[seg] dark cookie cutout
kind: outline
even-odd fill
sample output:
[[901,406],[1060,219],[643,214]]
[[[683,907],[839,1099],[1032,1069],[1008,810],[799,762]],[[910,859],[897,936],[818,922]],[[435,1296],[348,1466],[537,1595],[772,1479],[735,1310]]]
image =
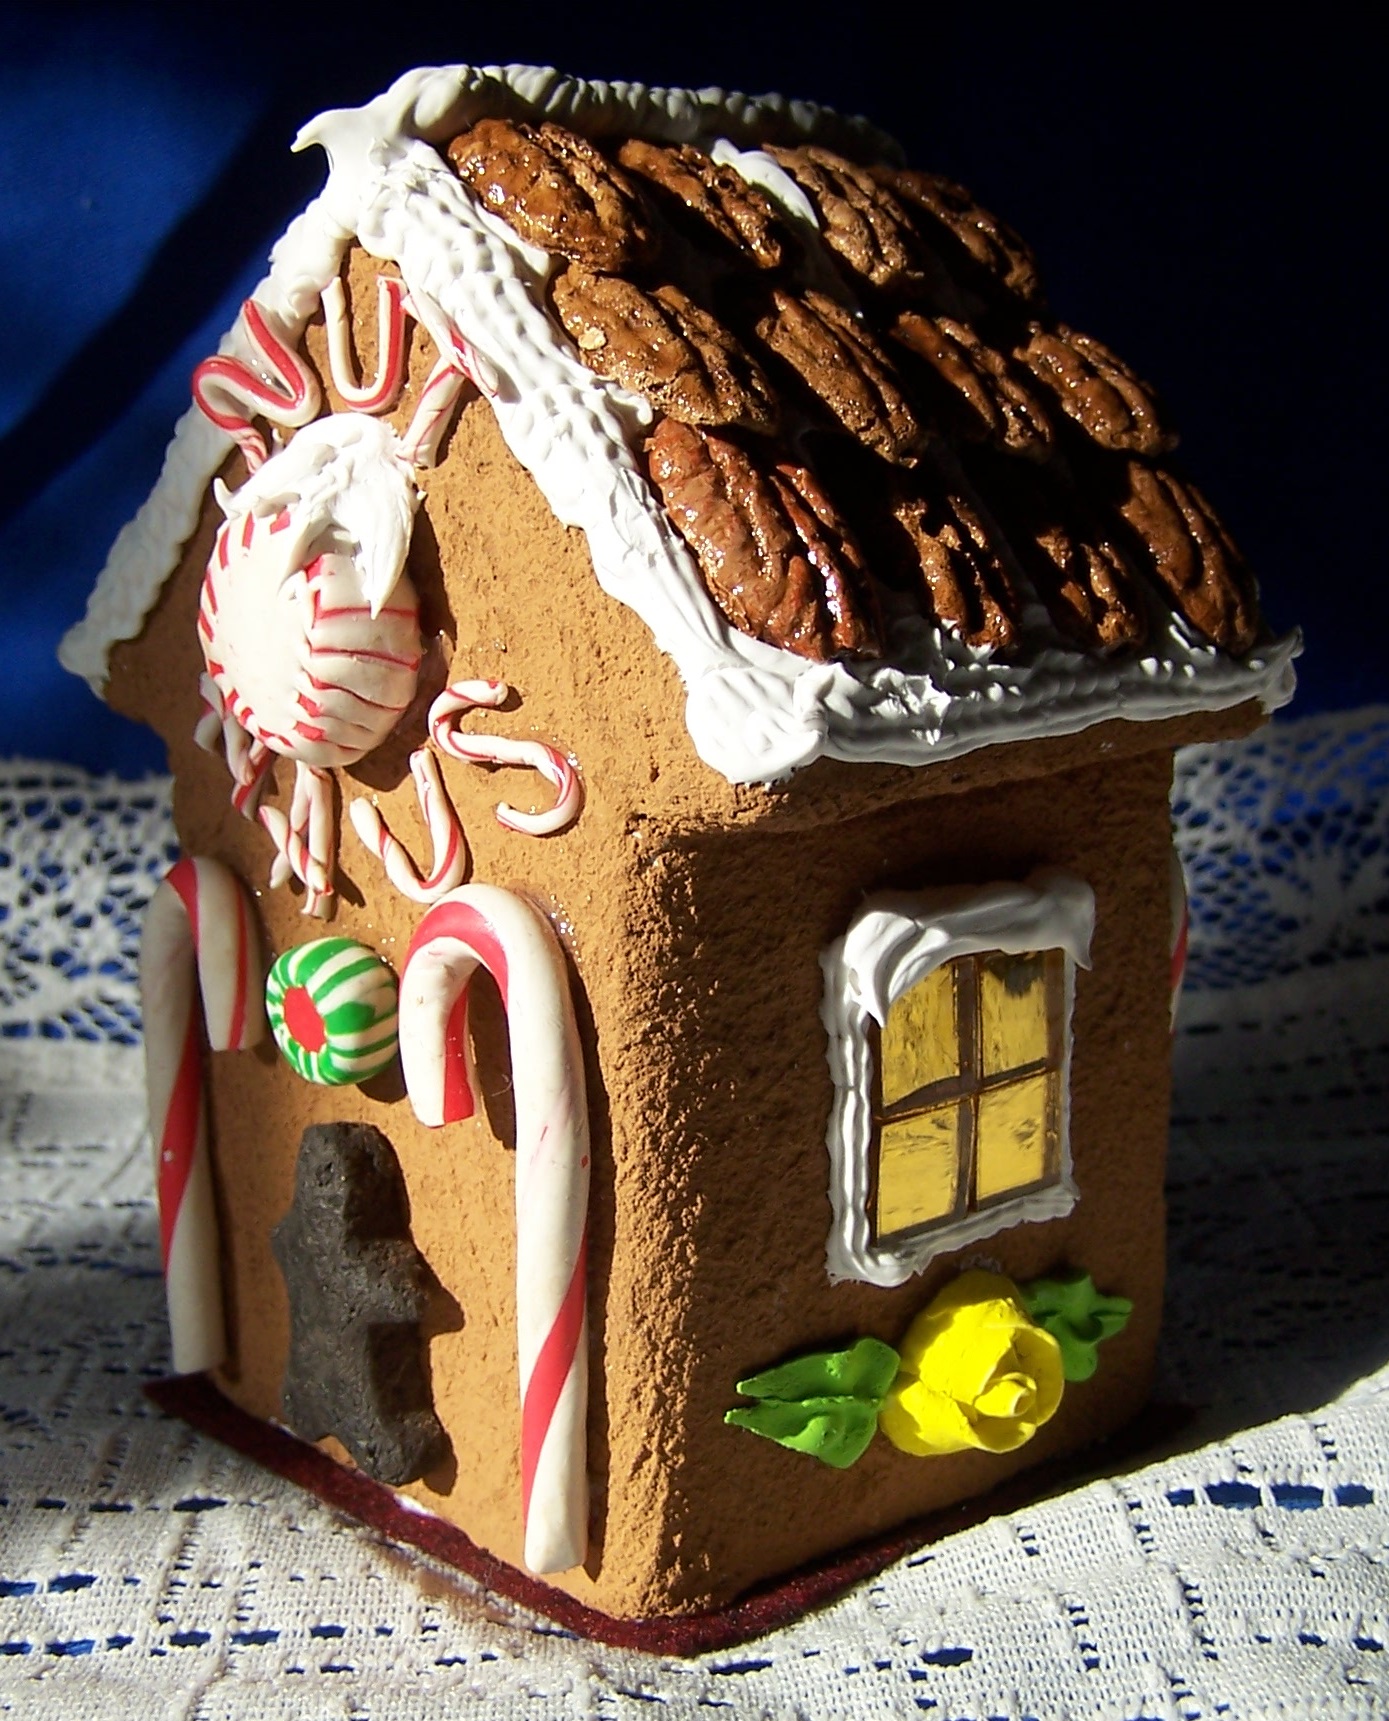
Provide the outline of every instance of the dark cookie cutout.
[[482,120],[450,142],[445,153],[455,171],[484,208],[507,223],[522,239],[597,270],[617,271],[650,257],[656,244],[635,185],[585,138],[549,121],[536,125],[493,118]]
[[761,270],[779,268],[792,244],[783,221],[765,193],[743,179],[731,165],[721,163],[693,145],[662,145],[633,137],[622,144],[617,157],[622,168],[653,186],[659,203],[697,238],[707,240],[711,233]]
[[1116,506],[1141,545],[1147,567],[1171,603],[1195,631],[1236,657],[1250,650],[1262,628],[1255,582],[1246,563],[1208,502],[1198,490],[1169,471],[1129,459],[1125,464]]
[[645,444],[651,476],[673,523],[693,552],[708,591],[732,625],[750,636],[819,662],[841,655],[872,656],[881,651],[874,602],[860,552],[847,525],[808,469],[759,446],[755,454],[738,442],[666,418]]
[[393,1487],[420,1478],[448,1456],[448,1440],[433,1408],[420,1325],[433,1285],[432,1275],[410,1238],[407,1194],[393,1147],[380,1131],[367,1124],[333,1123],[307,1127],[300,1142],[293,1204],[272,1234],[272,1246],[289,1294],[291,1338],[282,1391],[282,1415],[287,1425],[306,1440],[336,1436],[363,1472]]
[[902,388],[901,381],[884,349],[854,314],[826,295],[812,290],[798,297],[776,288],[770,309],[756,321],[756,336],[794,372],[811,404],[819,406],[843,429],[886,460],[909,465],[924,446],[924,432]]
[[1026,344],[1018,347],[1015,355],[1057,405],[1096,445],[1112,451],[1133,453],[1151,458],[1172,450],[1178,438],[1164,423],[1151,389],[1111,349],[1096,339],[1063,326],[1049,329],[1033,324]]
[[553,282],[554,311],[592,370],[647,398],[663,412],[683,422],[770,430],[776,420],[776,402],[764,374],[733,334],[674,285],[662,285],[649,293],[619,276],[600,276],[573,264]]
[[946,431],[964,441],[988,443],[1001,450],[1042,460],[1052,451],[1056,435],[1046,406],[1026,372],[981,340],[970,327],[949,317],[930,317],[908,310],[897,319],[891,334],[917,360],[925,391]]
[[1035,258],[1026,243],[1005,223],[978,204],[969,191],[945,178],[915,170],[874,168],[874,177],[894,194],[921,243],[938,257],[952,276],[969,287],[991,286],[1031,307],[1041,302],[1041,287]]

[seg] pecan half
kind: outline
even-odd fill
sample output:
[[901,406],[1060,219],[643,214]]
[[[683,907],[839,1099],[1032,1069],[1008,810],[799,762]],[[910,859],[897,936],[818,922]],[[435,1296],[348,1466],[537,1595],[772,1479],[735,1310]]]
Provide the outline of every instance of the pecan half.
[[1060,325],[1051,330],[1034,323],[1027,344],[1018,348],[1015,355],[1059,406],[1097,445],[1111,450],[1153,457],[1171,450],[1178,439],[1163,422],[1150,388],[1109,348],[1098,340]]
[[958,477],[928,458],[910,472],[835,456],[829,467],[833,494],[842,498],[867,553],[872,574],[911,608],[973,645],[1006,649],[1017,643],[1022,603],[997,537],[962,490]]
[[777,288],[772,295],[772,309],[756,322],[756,336],[797,374],[808,392],[850,434],[891,462],[910,465],[923,446],[924,432],[901,387],[887,353],[852,313],[824,294],[809,291],[799,298]]
[[868,580],[853,536],[808,470],[785,459],[757,458],[734,440],[663,418],[646,444],[650,474],[673,522],[693,552],[709,593],[732,625],[748,635],[818,662],[839,655],[877,655],[880,650]]
[[931,318],[910,310],[899,317],[892,331],[896,340],[928,367],[929,380],[937,386],[929,389],[947,428],[965,441],[986,442],[1002,450],[1044,459],[1054,445],[1055,435],[1047,409],[1025,374],[1002,354],[986,344],[966,325],[948,317]]
[[892,294],[915,294],[923,288],[925,277],[910,218],[890,189],[870,172],[829,150],[811,145],[791,148],[767,144],[764,148],[803,190],[819,218],[822,237],[857,281]]
[[697,231],[710,229],[741,255],[760,268],[769,269],[780,266],[787,246],[788,233],[773,204],[758,188],[747,183],[731,166],[715,161],[710,155],[691,145],[664,146],[633,137],[624,142],[617,155],[622,168],[654,185],[692,219]]
[[553,301],[556,314],[591,369],[648,398],[666,414],[687,423],[742,426],[767,432],[776,420],[776,405],[772,390],[758,365],[729,331],[674,286],[662,285],[649,294],[621,277],[596,274],[573,264],[554,281]]
[[929,489],[920,483],[900,489],[893,501],[892,516],[914,558],[936,619],[972,645],[1007,649],[1017,643],[1019,600],[1012,580],[980,516],[964,497],[945,488]]
[[1255,642],[1261,629],[1257,590],[1250,570],[1202,493],[1170,472],[1131,460],[1126,463],[1125,480],[1117,507],[1142,544],[1151,572],[1177,610],[1197,632],[1232,655],[1243,655]]
[[1106,527],[1060,470],[994,460],[985,474],[976,475],[1014,550],[1060,631],[1083,651],[1105,653],[1142,645],[1147,635],[1147,621],[1135,570],[1114,529]]
[[445,153],[452,166],[483,207],[506,222],[524,240],[598,270],[617,271],[652,254],[654,239],[634,184],[586,139],[549,121],[534,125],[488,117],[450,141]]
[[955,263],[953,272],[978,285],[982,277],[1028,305],[1041,301],[1041,290],[1036,261],[1029,247],[1010,227],[977,203],[969,191],[945,178],[918,170],[874,169],[878,182],[895,194],[899,208],[905,207],[917,236],[948,265]]

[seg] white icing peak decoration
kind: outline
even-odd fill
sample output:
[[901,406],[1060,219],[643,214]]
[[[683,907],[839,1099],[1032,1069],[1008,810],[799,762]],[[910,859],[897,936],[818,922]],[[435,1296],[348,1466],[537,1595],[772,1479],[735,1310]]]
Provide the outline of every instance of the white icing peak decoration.
[[352,559],[357,575],[356,595],[376,618],[400,584],[419,498],[412,466],[395,431],[377,420],[338,413],[311,423],[232,494],[217,480],[215,494],[229,526],[249,515],[264,518],[287,514],[290,528],[267,540],[264,594],[270,600],[317,552],[334,551]]
[[[370,253],[396,262],[417,312],[441,347],[450,334],[467,348],[510,448],[534,476],[557,518],[586,532],[599,584],[641,616],[686,682],[686,721],[699,755],[733,782],[781,779],[821,754],[851,760],[924,764],[995,742],[1070,733],[1112,717],[1155,719],[1258,700],[1272,710],[1291,697],[1295,635],[1237,661],[1191,639],[1175,616],[1162,617],[1147,656],[1106,662],[1058,644],[1038,646],[1027,663],[1005,664],[924,623],[909,624],[892,639],[893,663],[816,664],[748,638],[725,625],[631,451],[636,432],[649,415],[644,404],[584,368],[545,310],[543,292],[551,261],[477,206],[432,146],[486,114],[553,119],[595,136],[616,132],[710,147],[789,208],[787,191],[758,164],[765,141],[820,141],[892,157],[896,148],[861,122],[780,98],[589,83],[541,67],[447,67],[410,72],[365,108],[332,110],[306,125],[295,144],[324,146],[332,164],[327,186],[276,246],[268,280],[256,294],[287,332],[299,332],[355,234]],[[64,641],[62,661],[100,688],[111,643],[135,635],[193,529],[203,488],[224,454],[226,435],[184,418],[153,496],[117,542],[82,623]],[[235,331],[227,346],[244,351],[244,337]]]

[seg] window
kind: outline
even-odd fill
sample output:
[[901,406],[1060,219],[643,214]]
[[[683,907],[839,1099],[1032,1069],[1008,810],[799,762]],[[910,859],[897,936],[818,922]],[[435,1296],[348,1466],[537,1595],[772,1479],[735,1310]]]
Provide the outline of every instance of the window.
[[1022,1221],[1061,1216],[1074,1204],[1067,1130],[1071,1000],[1075,965],[1086,965],[1094,911],[1091,890],[1072,876],[1050,871],[1023,884],[876,897],[863,905],[846,934],[821,958],[827,982],[823,1009],[836,1096],[828,1133],[835,1221],[828,1250],[831,1277],[899,1284],[936,1255]]

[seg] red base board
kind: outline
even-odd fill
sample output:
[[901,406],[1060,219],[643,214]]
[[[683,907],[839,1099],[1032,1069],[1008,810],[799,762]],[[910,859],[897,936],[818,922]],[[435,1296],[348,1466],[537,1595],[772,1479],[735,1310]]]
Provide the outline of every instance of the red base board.
[[563,1628],[607,1645],[663,1654],[689,1655],[732,1647],[770,1631],[826,1603],[911,1551],[1003,1512],[1016,1510],[1080,1475],[1116,1468],[1175,1432],[1191,1412],[1153,1407],[1115,1438],[1067,1462],[1040,1466],[981,1496],[936,1513],[761,1586],[717,1612],[636,1620],[611,1617],[494,1557],[449,1521],[406,1507],[393,1490],[344,1465],[280,1427],[256,1419],[232,1404],[203,1374],[152,1382],[144,1390],[158,1407],[399,1543],[411,1546],[460,1571],[483,1586],[553,1620]]

